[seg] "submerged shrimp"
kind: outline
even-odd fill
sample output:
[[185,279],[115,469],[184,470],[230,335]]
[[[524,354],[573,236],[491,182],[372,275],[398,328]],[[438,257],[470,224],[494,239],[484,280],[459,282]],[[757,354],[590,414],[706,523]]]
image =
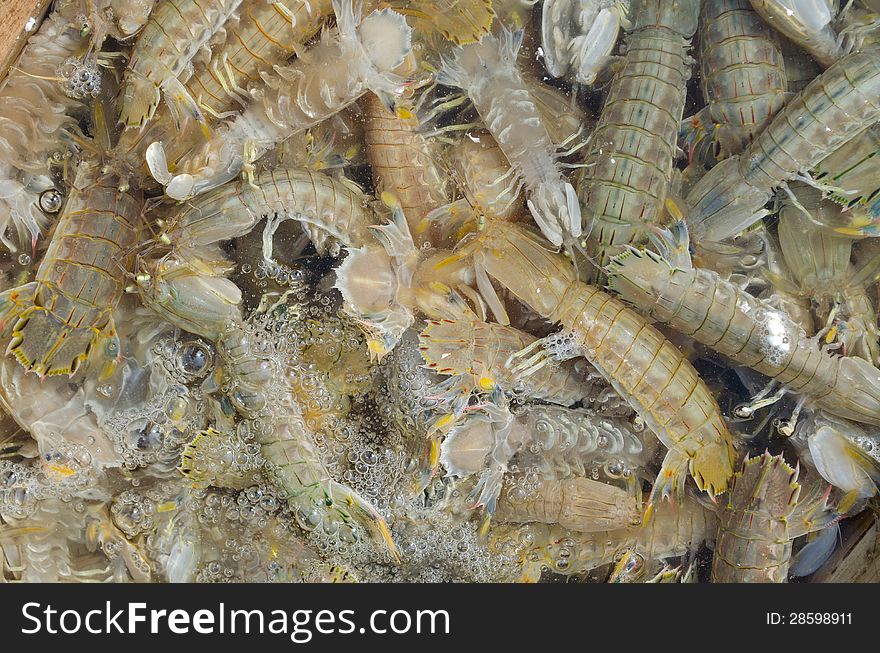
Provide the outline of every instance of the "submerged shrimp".
[[711,0],[703,4],[700,26],[700,46],[701,84],[707,107],[704,111],[708,118],[700,122],[714,125],[713,136],[718,144],[720,159],[741,152],[765,127],[784,104],[787,82],[782,52],[778,40],[772,31],[753,10],[748,0]]
[[239,18],[230,20],[218,35],[226,34],[226,40],[212,49],[209,61],[192,60],[192,77],[166,80],[164,84],[164,104],[159,106],[150,121],[139,130],[129,129],[122,133],[117,151],[124,165],[140,175],[150,177],[149,165],[157,165],[153,154],[144,159],[153,141],[162,142],[165,163],[172,168],[210,133],[210,126],[237,114],[236,110],[252,101],[252,93],[258,93],[263,84],[261,75],[273,71],[273,66],[283,64],[299,48],[318,32],[331,13],[331,0],[288,0],[273,2],[249,0],[242,5]]
[[251,164],[267,151],[292,134],[309,128],[334,115],[370,91],[380,96],[389,107],[405,88],[404,81],[392,72],[402,64],[411,49],[411,30],[401,15],[387,9],[373,12],[361,21],[350,0],[333,0],[338,25],[334,31],[327,31],[320,42],[293,62],[264,75],[265,86],[259,98],[232,122],[217,132],[195,153],[184,160],[173,175],[169,170],[162,144],[156,141],[147,149],[147,160],[152,176],[164,186],[169,197],[184,200],[218,186],[234,178],[244,169],[252,172]]
[[395,112],[390,111],[379,96],[368,94],[361,102],[365,120],[364,143],[376,191],[393,193],[398,199],[410,225],[410,229],[417,246],[432,239],[427,218],[430,211],[449,202],[450,186],[449,180],[436,163],[439,154],[438,147],[422,133],[419,118],[406,108],[402,107]]
[[792,539],[823,528],[834,520],[834,513],[825,509],[825,497],[815,497],[811,500],[801,500],[801,485],[797,482],[798,471],[790,467],[781,455],[773,457],[766,453],[758,457],[746,458],[740,471],[735,474],[726,500],[721,505],[720,522],[712,568],[711,582],[786,582],[792,549]]
[[600,467],[608,478],[625,480],[634,490],[642,475],[641,471],[653,456],[656,440],[636,432],[632,419],[618,414],[601,404],[601,396],[592,398],[596,408],[576,409],[553,406],[530,405],[515,410],[516,421],[513,427],[525,429],[528,433],[516,460],[524,466],[536,468],[545,478],[564,479],[570,476],[586,476]]
[[213,258],[223,261],[223,254],[210,248],[221,241],[239,237],[250,232],[263,217],[269,219],[264,235],[268,242],[264,247],[264,255],[271,255],[271,236],[282,221],[290,219],[299,221],[319,253],[338,255],[341,246],[356,248],[364,246],[370,240],[369,227],[379,221],[367,198],[355,184],[306,169],[275,168],[257,175],[252,183],[242,180],[224,185],[187,203],[180,212],[169,218],[164,240],[174,243],[174,251],[178,257],[192,261],[204,261]]
[[406,0],[402,2],[393,2],[394,9],[410,19],[416,30],[423,32],[438,32],[446,39],[457,45],[462,45],[478,42],[489,32],[495,16],[492,0]]
[[152,118],[159,104],[163,86],[167,80],[177,80],[184,72],[196,54],[223,25],[238,7],[243,0],[215,0],[209,3],[200,3],[196,0],[163,0],[161,4],[153,11],[140,34],[130,57],[122,89],[120,121],[128,128],[139,128]]
[[3,329],[13,335],[6,352],[15,356],[23,366],[40,376],[67,374],[71,375],[94,354],[103,353],[102,346],[117,353],[119,349],[112,314],[123,294],[123,275],[130,264],[142,207],[142,199],[138,190],[119,191],[119,179],[113,175],[101,175],[94,164],[82,163],[78,169],[71,194],[67,201],[47,252],[40,265],[34,282],[6,291],[0,298]]
[[[473,257],[481,293],[493,293],[490,276],[542,317],[562,325],[564,332],[537,342],[516,356],[523,361],[517,366],[525,375],[552,361],[583,355],[603,375],[669,449],[652,495],[654,500],[673,491],[680,497],[683,491],[686,472],[690,471],[700,489],[715,494],[723,492],[733,471],[734,455],[730,432],[710,391],[681,351],[636,313],[608,294],[577,280],[575,270],[564,256],[554,253],[534,234],[516,225],[490,225],[460,248],[457,257]],[[543,347],[544,352],[525,358],[537,346]]]
[[472,319],[478,317],[461,296],[468,296],[482,309],[479,298],[470,287],[474,277],[468,264],[450,264],[448,250],[416,247],[399,203],[394,196],[385,193],[382,198],[392,209],[391,223],[370,227],[376,238],[359,248],[348,248],[346,258],[337,270],[336,288],[341,292],[345,303],[345,310],[357,320],[366,334],[370,351],[380,359],[395,347],[404,333],[414,323],[416,311],[431,319]]
[[239,20],[226,26],[226,41],[214,49],[209,63],[198,67],[185,85],[190,95],[207,114],[216,118],[250,101],[247,89],[251,83],[259,82],[262,74],[271,72],[273,66],[284,64],[301,47],[318,32],[332,13],[332,0],[286,0],[273,2],[246,0],[242,3]]
[[528,579],[538,577],[543,566],[556,573],[565,574],[582,573],[602,565],[616,562],[622,555],[633,554],[643,563],[648,560],[681,556],[699,547],[704,541],[713,540],[718,528],[718,521],[714,511],[708,510],[688,495],[684,501],[676,504],[664,503],[658,506],[650,522],[615,530],[590,533],[578,533],[555,525],[531,524],[516,526],[509,524],[497,524],[489,533],[490,546],[504,545],[510,542],[525,549],[519,554],[525,565],[524,574]]
[[572,478],[558,481],[538,480],[535,487],[513,482],[507,483],[501,493],[495,517],[501,522],[537,522],[549,524],[558,524],[562,527],[577,532],[599,532],[627,528],[640,523],[641,513],[635,499],[625,491],[612,485],[584,478]]
[[[435,412],[442,413],[428,429],[428,435],[452,431],[442,444],[440,459],[452,475],[461,476],[483,472],[476,493],[478,505],[486,505],[491,514],[501,487],[501,482],[510,459],[519,449],[527,432],[521,428],[516,428],[514,417],[508,409],[511,400],[537,399],[565,406],[571,405],[585,398],[592,389],[570,364],[557,369],[549,367],[524,379],[516,376],[511,368],[510,358],[536,339],[512,327],[486,323],[478,320],[431,320],[419,335],[419,350],[425,361],[425,367],[450,378],[437,386],[435,398],[442,401]],[[464,415],[480,408],[486,413],[476,417]],[[471,399],[475,391],[479,397],[477,405],[472,405]]]
[[135,277],[137,291],[144,305],[168,322],[188,332],[216,341],[225,325],[241,319],[241,291],[233,282],[223,277],[207,274],[170,253],[158,260],[142,261]]
[[[808,339],[801,330],[786,314],[749,294],[709,270],[693,268],[681,261],[674,267],[660,255],[647,251],[630,250],[612,260],[609,270],[609,287],[628,302],[654,319],[664,322],[734,360],[774,379],[813,404],[833,414],[856,421],[880,425],[880,371],[865,359],[837,356],[820,347],[816,339]],[[744,406],[740,417],[750,417],[752,408]],[[789,435],[792,425],[784,425]]]
[[820,185],[805,174],[838,147],[880,118],[880,51],[874,48],[845,56],[812,82],[781,111],[741,155],[732,156],[710,170],[691,190],[687,197],[689,207],[688,226],[696,240],[721,240],[738,233],[768,213],[763,206],[770,199],[773,189],[795,178],[804,179],[815,185]]
[[803,459],[811,464],[826,481],[844,492],[835,510],[840,514],[846,514],[860,501],[877,495],[880,481],[880,465],[878,436],[856,424],[835,417],[822,411],[811,412],[798,426],[793,441]]
[[306,426],[300,407],[296,402],[281,360],[273,351],[271,343],[260,331],[240,322],[230,322],[221,332],[216,344],[223,358],[227,375],[226,390],[234,406],[249,420],[263,455],[272,467],[272,475],[278,486],[286,491],[286,497],[302,521],[314,528],[326,520],[336,517],[347,523],[352,521],[363,526],[396,558],[397,552],[385,520],[368,501],[347,486],[332,478]]
[[158,0],[110,0],[110,7],[119,38],[124,39],[132,36],[139,32],[146,24]]
[[633,25],[626,38],[626,55],[611,85],[578,182],[578,195],[583,205],[583,230],[587,235],[586,250],[604,266],[609,255],[620,252],[619,246],[644,240],[646,227],[659,222],[672,180],[677,136],[685,105],[687,81],[690,77],[689,40],[697,28],[699,5],[698,0],[633,0],[631,14]]
[[536,222],[551,243],[558,246],[581,234],[580,208],[573,188],[564,178],[555,154],[556,150],[541,115],[517,66],[517,54],[522,43],[523,32],[512,33],[505,30],[499,39],[490,34],[484,37],[480,43],[456,49],[454,58],[445,60],[437,81],[461,88],[466,92],[527,191],[528,205]]
[[[307,429],[283,364],[283,357],[274,351],[270,339],[242,319],[240,309],[241,293],[231,281],[194,272],[187,266],[166,257],[159,268],[150,267],[151,274],[140,274],[136,277],[144,303],[174,325],[214,341],[224,364],[224,390],[231,404],[247,423],[271,468],[272,479],[286,492],[287,500],[303,522],[315,528],[326,519],[341,518],[344,523],[355,522],[364,526],[397,555],[385,521],[372,505],[348,487],[332,478]],[[212,437],[209,431],[200,437]]]
[[[463,178],[466,199],[456,203],[458,209],[467,215],[475,213],[497,219],[515,220],[521,216],[525,207],[525,201],[521,193],[517,192],[515,176],[506,157],[495,139],[488,132],[478,131],[470,133],[459,141],[452,150],[453,165]],[[446,212],[451,213],[447,207]]]

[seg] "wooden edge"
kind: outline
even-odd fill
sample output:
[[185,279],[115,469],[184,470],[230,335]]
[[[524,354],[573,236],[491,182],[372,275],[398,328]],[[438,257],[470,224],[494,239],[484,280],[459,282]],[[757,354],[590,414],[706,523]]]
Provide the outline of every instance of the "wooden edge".
[[880,582],[880,527],[873,511],[869,509],[852,518],[846,532],[842,532],[843,542],[819,571],[808,578],[810,583]]
[[36,31],[47,13],[52,0],[0,0],[0,80],[4,80],[11,64],[15,61],[25,44],[28,37]]

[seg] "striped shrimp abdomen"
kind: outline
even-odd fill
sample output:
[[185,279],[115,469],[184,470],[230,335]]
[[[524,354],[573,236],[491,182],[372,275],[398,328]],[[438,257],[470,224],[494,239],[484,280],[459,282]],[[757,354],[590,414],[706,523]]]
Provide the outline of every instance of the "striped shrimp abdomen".
[[614,79],[597,127],[592,137],[590,150],[578,187],[578,193],[584,206],[583,232],[588,235],[591,253],[598,254],[600,265],[608,261],[606,251],[615,252],[615,246],[642,241],[642,228],[658,221],[670,185],[678,131],[685,103],[686,83],[689,77],[688,42],[674,29],[650,26],[627,36],[627,51],[624,63]]
[[611,383],[667,447],[677,449],[691,460],[692,471],[699,487],[717,495],[726,487],[727,478],[733,473],[733,455],[729,443],[730,435],[716,402],[708,388],[681,351],[636,313],[608,294],[580,284],[576,295],[564,303],[566,309],[555,317],[574,334],[587,357]]
[[712,582],[786,582],[792,547],[792,536],[789,532],[788,519],[796,507],[800,491],[796,481],[797,473],[779,456],[765,455],[745,460],[741,471],[735,475],[727,500],[722,503],[719,528],[712,568]]
[[294,55],[296,48],[304,44],[319,31],[332,11],[332,3],[328,0],[286,0],[282,2],[244,2],[239,23],[228,26],[226,42],[214,51],[210,65],[199,67],[186,85],[190,93],[214,116],[237,108],[236,97],[231,91],[241,92],[253,83],[260,84],[260,72],[272,70],[273,66],[281,64]]
[[610,287],[628,302],[648,314],[739,363],[777,380],[792,391],[808,396],[816,405],[840,417],[880,425],[880,372],[864,359],[837,356],[823,349],[782,311],[772,307],[725,281],[712,271],[700,269],[673,269],[657,254],[631,252],[614,258],[610,270]]
[[747,0],[711,0],[704,3],[701,18],[700,54],[703,94],[709,106],[709,113],[715,128],[721,156],[726,157],[740,152],[761,132],[773,116],[783,106],[787,83],[781,49],[773,32],[753,9]]
[[880,118],[880,59],[877,48],[870,48],[847,56],[816,78],[797,96],[790,101],[741,155],[731,157],[713,168],[692,188],[687,197],[689,210],[688,225],[691,235],[699,239],[720,240],[738,233],[765,215],[764,205],[771,197],[773,189],[813,168],[836,149]]
[[213,0],[209,2],[194,0],[164,0],[154,11],[139,36],[128,65],[121,96],[121,121],[127,127],[141,127],[153,116],[159,103],[162,84],[169,79],[177,79],[186,69],[196,54],[223,25],[243,0]]
[[13,292],[11,314],[17,316],[8,350],[26,367],[40,376],[73,373],[87,359],[94,344],[102,337],[114,338],[112,314],[123,293],[123,281],[133,247],[137,242],[137,225],[142,203],[138,193],[118,191],[118,178],[111,175],[98,178],[90,168],[83,166],[77,174],[76,183],[33,283]]

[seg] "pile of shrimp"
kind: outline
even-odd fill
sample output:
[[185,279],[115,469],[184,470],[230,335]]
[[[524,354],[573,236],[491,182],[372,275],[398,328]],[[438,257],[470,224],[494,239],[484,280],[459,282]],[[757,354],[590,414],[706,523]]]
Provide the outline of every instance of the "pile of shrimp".
[[880,21],[875,3],[783,0],[263,0],[56,0],[0,84],[0,575],[2,581],[205,582],[533,582],[570,577],[583,582],[781,582],[832,578],[836,549],[864,511],[876,510],[880,465]]

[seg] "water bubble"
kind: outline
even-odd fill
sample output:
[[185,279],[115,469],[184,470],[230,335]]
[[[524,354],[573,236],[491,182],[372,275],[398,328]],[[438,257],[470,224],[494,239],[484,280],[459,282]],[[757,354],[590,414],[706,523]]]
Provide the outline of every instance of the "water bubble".
[[198,377],[203,376],[207,373],[208,367],[212,357],[211,353],[205,345],[201,343],[192,343],[184,347],[180,355],[180,365],[185,372],[191,375]]

